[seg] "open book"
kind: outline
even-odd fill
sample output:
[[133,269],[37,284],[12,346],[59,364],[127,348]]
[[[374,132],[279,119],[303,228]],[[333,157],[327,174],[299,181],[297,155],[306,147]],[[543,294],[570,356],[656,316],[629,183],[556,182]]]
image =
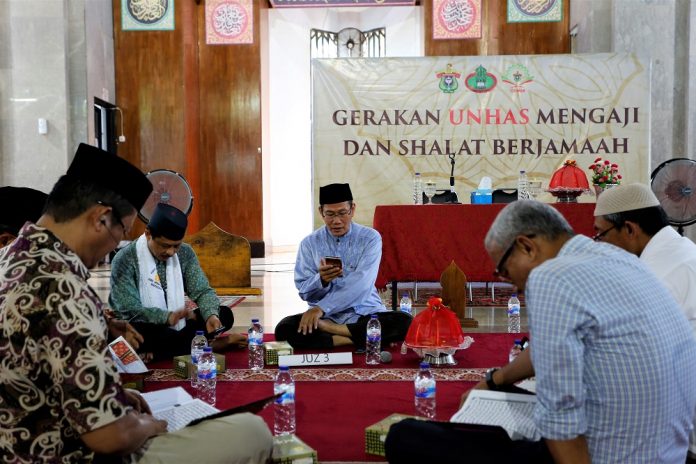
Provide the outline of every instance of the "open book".
[[168,431],[173,432],[188,426],[196,425],[202,421],[244,412],[257,413],[282,394],[277,394],[266,397],[256,401],[222,411],[199,399],[193,397],[180,386],[146,393],[142,395],[149,405],[155,418],[168,421]]
[[532,395],[482,390],[471,390],[462,408],[454,414],[450,420],[452,422],[498,426],[502,427],[513,441],[523,439],[536,441],[542,438],[533,421],[533,412],[536,402],[536,396]]

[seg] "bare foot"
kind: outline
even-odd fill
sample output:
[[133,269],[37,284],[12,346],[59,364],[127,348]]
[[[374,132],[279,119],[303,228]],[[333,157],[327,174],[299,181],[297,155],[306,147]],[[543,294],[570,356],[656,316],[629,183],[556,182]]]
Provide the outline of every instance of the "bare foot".
[[221,351],[235,347],[242,348],[246,347],[248,343],[246,334],[243,334],[234,333],[219,337],[212,341],[211,345],[214,351]]

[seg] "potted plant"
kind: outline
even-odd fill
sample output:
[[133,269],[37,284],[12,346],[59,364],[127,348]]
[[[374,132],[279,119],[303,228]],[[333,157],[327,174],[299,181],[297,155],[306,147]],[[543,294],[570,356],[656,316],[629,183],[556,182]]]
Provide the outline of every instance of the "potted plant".
[[592,182],[597,196],[606,189],[611,188],[620,184],[622,177],[619,173],[619,167],[617,163],[612,163],[608,160],[603,160],[600,156],[588,167],[592,172]]

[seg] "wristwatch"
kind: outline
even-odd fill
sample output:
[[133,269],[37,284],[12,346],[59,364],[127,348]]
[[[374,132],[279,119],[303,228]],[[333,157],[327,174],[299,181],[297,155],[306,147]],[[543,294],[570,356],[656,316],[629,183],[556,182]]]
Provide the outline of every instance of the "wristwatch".
[[498,385],[496,385],[493,379],[493,374],[499,369],[495,368],[486,372],[485,376],[485,380],[488,388],[493,391],[498,390]]

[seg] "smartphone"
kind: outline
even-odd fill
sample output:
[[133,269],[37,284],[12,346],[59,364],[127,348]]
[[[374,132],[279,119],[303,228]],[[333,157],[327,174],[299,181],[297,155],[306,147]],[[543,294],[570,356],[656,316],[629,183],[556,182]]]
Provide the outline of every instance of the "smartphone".
[[224,326],[220,326],[220,327],[216,329],[212,332],[208,333],[206,333],[206,338],[211,340],[215,338],[220,334],[227,330]]
[[327,265],[331,265],[339,268],[342,269],[342,261],[340,257],[336,257],[328,256],[324,258],[325,262]]

